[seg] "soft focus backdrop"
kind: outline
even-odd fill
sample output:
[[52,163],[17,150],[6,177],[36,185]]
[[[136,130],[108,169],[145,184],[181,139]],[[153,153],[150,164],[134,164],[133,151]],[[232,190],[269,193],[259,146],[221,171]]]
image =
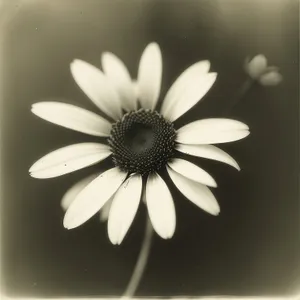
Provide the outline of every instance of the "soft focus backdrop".
[[147,269],[137,292],[137,296],[220,295],[284,295],[296,292],[300,284],[299,201],[298,186],[299,60],[298,1],[285,0],[145,1],[71,0],[31,1],[8,1],[1,6],[1,44],[2,76],[1,126],[2,132],[1,157],[2,277],[6,293],[12,296],[56,297],[121,295],[127,284],[134,266],[143,236],[146,212],[142,205],[126,239],[121,246],[113,246],[108,240],[106,226],[95,217],[80,228],[68,231],[62,227],[63,212],[60,206],[61,197],[72,184],[96,170],[97,166],[58,178],[46,180],[33,179],[28,174],[29,167],[39,158],[50,151],[69,144],[97,139],[53,125],[35,117],[30,111],[31,104],[46,99],[58,99],[95,111],[95,107],[77,87],[70,74],[69,64],[76,57],[100,66],[100,52],[110,51],[119,56],[127,65],[133,77],[137,75],[137,65],[143,49],[149,42],[156,41],[161,45],[164,62],[162,95],[182,71],[191,64],[202,59],[210,59],[213,70],[219,73],[217,82],[202,102],[177,121],[177,126],[202,117],[218,117],[229,104],[246,78],[242,68],[244,57],[264,53],[272,64],[279,66],[284,79],[281,85],[271,88],[254,87],[228,117],[236,118],[250,125],[251,134],[246,140],[221,146],[235,157],[242,168],[241,173],[228,166],[198,158],[193,160],[212,174],[219,184],[218,188],[213,190],[221,206],[221,214],[217,217],[210,216],[197,208],[172,187],[177,213],[177,229],[173,239],[166,241],[155,235]]

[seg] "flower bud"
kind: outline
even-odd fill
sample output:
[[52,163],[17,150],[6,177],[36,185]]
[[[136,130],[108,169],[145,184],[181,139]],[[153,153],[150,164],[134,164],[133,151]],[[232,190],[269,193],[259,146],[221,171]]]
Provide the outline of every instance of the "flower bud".
[[258,82],[262,85],[265,86],[274,86],[278,84],[282,81],[283,77],[282,76],[279,72],[277,67],[273,66],[268,67],[267,62],[267,60],[265,56],[261,54],[260,54],[251,59],[247,58],[244,66],[246,72],[249,76],[249,77]]
[[282,81],[282,75],[276,71],[271,71],[264,74],[259,78],[259,83],[264,86],[274,86],[278,84]]
[[250,61],[249,60],[249,59],[246,60],[245,69],[249,76],[253,79],[259,79],[259,78],[265,71],[267,67],[267,60],[265,56],[261,54],[256,56]]

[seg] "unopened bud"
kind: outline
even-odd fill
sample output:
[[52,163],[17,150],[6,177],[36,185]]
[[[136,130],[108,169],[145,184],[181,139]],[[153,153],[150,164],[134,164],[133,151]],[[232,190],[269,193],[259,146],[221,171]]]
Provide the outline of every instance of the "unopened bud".
[[251,60],[248,58],[246,59],[244,67],[247,74],[254,80],[255,80],[264,86],[274,86],[278,84],[282,81],[283,77],[282,76],[279,72],[277,67],[273,66],[268,67],[267,62],[267,60],[265,56],[261,54],[254,56]]

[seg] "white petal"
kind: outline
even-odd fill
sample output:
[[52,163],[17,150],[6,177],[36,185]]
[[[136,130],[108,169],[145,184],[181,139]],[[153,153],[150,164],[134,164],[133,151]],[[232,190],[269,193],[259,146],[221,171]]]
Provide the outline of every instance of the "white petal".
[[179,151],[186,154],[201,157],[218,161],[225,163],[232,166],[238,170],[240,170],[240,168],[236,160],[224,151],[217,147],[212,145],[192,145],[178,144],[176,148]]
[[108,234],[110,241],[114,244],[121,244],[132,223],[137,211],[140,201],[142,189],[142,179],[141,175],[134,175],[130,177],[123,183],[114,196],[110,211],[108,221]]
[[188,68],[178,77],[169,90],[166,95],[162,105],[161,112],[164,116],[166,113],[171,107],[174,103],[174,99],[175,99],[177,95],[181,95],[182,93],[190,83],[195,81],[195,77],[197,79],[202,78],[202,76],[208,73],[210,66],[210,62],[207,60],[203,60],[205,61],[200,61],[194,64]]
[[89,166],[99,162],[103,160],[111,154],[109,147],[105,145],[97,143],[81,143],[67,146],[56,150],[44,156],[35,163],[32,166],[29,170],[31,176],[37,178],[50,178],[60,176]]
[[77,227],[84,223],[100,210],[103,206],[117,190],[125,179],[127,175],[126,173],[122,172],[116,167],[106,171],[100,175],[95,179],[85,188],[79,193],[68,209],[65,215],[63,223],[65,228],[70,229]]
[[106,222],[108,219],[109,214],[113,198],[113,195],[104,205],[101,209],[99,215],[100,222]]
[[132,83],[134,93],[135,97],[136,100],[138,97],[138,84],[136,80],[133,80]]
[[117,90],[119,94],[122,107],[127,111],[136,110],[137,106],[137,100],[136,96],[134,92],[132,81],[128,70],[122,61],[112,53],[107,52],[102,55],[102,67],[105,74],[114,85]]
[[180,128],[177,132],[177,137],[176,141],[180,143],[189,144],[203,144],[224,143],[239,140],[246,137],[250,134],[249,127],[245,124],[239,121],[229,119],[217,118],[213,118],[209,119],[204,119],[193,122],[186,125]]
[[162,238],[167,239],[171,238],[175,232],[176,222],[175,208],[171,194],[166,184],[162,178],[156,173],[155,173],[148,176],[146,187],[146,200],[149,216],[154,229]]
[[202,75],[198,77],[191,78],[190,82],[186,83],[186,86],[176,94],[175,93],[173,98],[172,103],[164,113],[162,113],[165,118],[173,122],[174,121],[190,109],[202,99],[212,86],[216,80],[217,74],[215,73],[210,73]]
[[67,191],[64,195],[61,201],[61,205],[64,211],[66,211],[74,200],[77,195],[93,180],[97,177],[97,174],[93,174],[81,180],[75,184],[70,188]]
[[32,105],[31,111],[36,115],[41,118],[50,122],[64,127],[70,129],[91,135],[96,136],[109,136],[111,128],[111,124],[106,120],[98,115],[94,113],[73,105],[57,102],[40,102]]
[[257,79],[265,70],[267,66],[267,60],[265,56],[261,54],[260,54],[256,56],[248,63],[247,69],[248,73],[252,78]]
[[75,81],[78,85],[83,91],[93,102],[96,106],[109,116],[115,119],[119,119],[122,115],[120,100],[117,92],[113,86],[103,73],[99,69],[92,65],[88,63],[81,60],[76,59],[71,63],[70,68]]
[[146,48],[143,53],[139,64],[138,75],[138,91],[139,99],[143,108],[150,109],[154,109],[158,100],[160,92],[161,87],[162,73],[162,57],[161,52],[159,46],[155,43],[150,43]]
[[202,184],[196,182],[187,178],[172,170],[171,168],[167,167],[167,170],[172,180],[176,186],[186,198],[205,211],[213,215],[219,215],[220,209],[218,203],[209,188]]
[[281,74],[275,71],[272,71],[262,75],[259,79],[260,84],[264,85],[265,86],[274,86],[278,84],[282,81],[283,78]]
[[169,163],[168,164],[170,168],[182,175],[190,179],[208,186],[215,187],[217,187],[217,184],[210,174],[209,175],[206,171],[192,163],[187,161],[183,159],[175,158]]

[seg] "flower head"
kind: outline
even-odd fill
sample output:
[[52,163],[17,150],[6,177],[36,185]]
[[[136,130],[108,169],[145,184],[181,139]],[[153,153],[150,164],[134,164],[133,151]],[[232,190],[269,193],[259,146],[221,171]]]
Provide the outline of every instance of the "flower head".
[[[155,110],[159,98],[162,74],[162,58],[159,46],[155,43],[151,43],[145,48],[140,61],[137,81],[132,80],[127,69],[120,59],[111,53],[103,53],[102,58],[102,71],[86,62],[75,59],[71,64],[71,72],[77,84],[99,109],[109,117],[105,118],[86,110],[69,104],[54,102],[42,102],[32,105],[32,113],[55,124],[93,136],[107,137],[107,144],[97,143],[81,143],[64,147],[48,154],[37,161],[29,170],[31,175],[36,178],[51,178],[72,172],[98,163],[107,158],[111,159],[115,166],[103,172],[87,177],[70,188],[62,199],[62,206],[66,211],[63,224],[68,230],[79,226],[101,210],[101,220],[108,219],[108,234],[112,244],[120,244],[128,231],[139,207],[141,199],[143,176],[146,180],[145,201],[150,219],[157,234],[166,239],[173,237],[176,225],[175,207],[171,193],[160,171],[165,168],[171,179],[184,196],[199,207],[213,215],[217,215],[220,210],[218,203],[208,187],[216,187],[217,183],[205,170],[186,160],[178,157],[180,152],[229,164],[239,170],[237,162],[228,154],[212,144],[231,142],[242,139],[249,134],[248,126],[236,120],[217,118],[204,119],[195,121],[179,128],[175,128],[173,122],[190,109],[202,99],[215,82],[217,74],[209,71],[210,65],[209,61],[201,61],[194,64],[182,73],[167,92],[160,111]],[[115,120],[110,123],[109,118]]]
[[279,72],[277,67],[267,65],[267,60],[265,56],[261,54],[260,54],[251,59],[247,58],[245,64],[245,70],[248,75],[254,80],[258,81],[261,85],[266,86],[274,86],[278,84],[282,81],[282,76]]

